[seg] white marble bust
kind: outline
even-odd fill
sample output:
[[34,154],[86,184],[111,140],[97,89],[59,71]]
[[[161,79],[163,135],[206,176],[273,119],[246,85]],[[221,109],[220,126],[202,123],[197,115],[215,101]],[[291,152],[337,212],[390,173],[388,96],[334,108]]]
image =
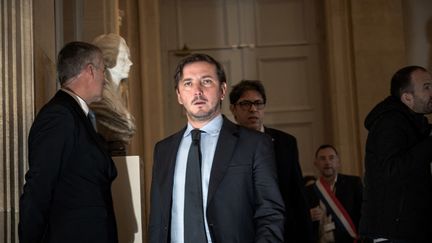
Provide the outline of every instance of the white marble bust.
[[129,74],[130,68],[133,64],[130,59],[130,51],[124,39],[119,36],[117,38],[121,38],[120,41],[118,48],[118,53],[116,59],[115,66],[113,67],[107,67],[108,70],[111,76],[111,79],[118,91],[118,85],[119,87],[121,81],[127,78],[128,78]]
[[121,146],[120,150],[124,149],[131,139],[135,132],[136,128],[133,117],[128,110],[128,90],[125,81],[128,77],[132,63],[130,59],[130,51],[124,39],[120,36],[116,34],[111,33],[99,36],[92,42],[102,50],[106,71],[105,70],[106,82],[102,98],[99,102],[95,102],[90,105],[91,109],[95,112],[97,121],[97,131],[107,140],[109,144],[117,144],[114,146]]

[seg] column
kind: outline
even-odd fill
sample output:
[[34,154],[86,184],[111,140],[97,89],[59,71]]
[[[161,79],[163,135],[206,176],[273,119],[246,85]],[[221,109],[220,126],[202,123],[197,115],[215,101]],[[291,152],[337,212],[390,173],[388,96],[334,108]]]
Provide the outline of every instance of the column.
[[1,94],[0,105],[0,122],[1,126],[0,135],[0,159],[4,162],[0,164],[0,242],[9,242],[13,243],[18,242],[17,234],[19,197],[21,193],[24,180],[24,174],[27,169],[27,140],[28,132],[34,117],[33,76],[33,39],[32,16],[32,0],[1,0],[0,5],[0,89]]

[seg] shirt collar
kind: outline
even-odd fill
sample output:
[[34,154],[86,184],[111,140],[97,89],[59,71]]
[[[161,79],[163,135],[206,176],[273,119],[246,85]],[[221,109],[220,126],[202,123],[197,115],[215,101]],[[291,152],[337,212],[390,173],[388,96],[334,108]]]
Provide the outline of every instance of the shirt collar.
[[62,88],[61,90],[67,93],[73,97],[78,103],[84,112],[87,117],[89,110],[89,108],[86,102],[80,97],[68,89]]
[[[214,135],[218,135],[221,129],[223,122],[223,118],[221,114],[212,119],[212,120],[200,129],[202,131],[206,133],[207,134],[214,136]],[[188,124],[186,130],[183,137],[189,136],[191,131],[195,128],[189,123]]]
[[332,184],[330,185],[332,190],[334,191],[335,189],[335,185],[337,181],[338,177],[338,174],[336,174],[335,178]]
[[324,180],[328,183],[327,184],[329,184],[330,187],[333,191],[335,187],[336,182],[337,184],[338,177],[338,173],[337,173],[333,182],[331,183],[329,183],[324,179],[325,178],[321,176],[323,179]]

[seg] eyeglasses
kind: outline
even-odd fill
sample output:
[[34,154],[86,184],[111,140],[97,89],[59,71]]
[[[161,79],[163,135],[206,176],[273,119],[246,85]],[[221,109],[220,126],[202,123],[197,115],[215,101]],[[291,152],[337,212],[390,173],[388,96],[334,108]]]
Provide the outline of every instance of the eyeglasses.
[[265,107],[265,103],[263,101],[259,100],[252,102],[253,101],[244,100],[237,103],[235,104],[241,107],[241,109],[246,110],[250,110],[252,106],[253,104],[257,110],[261,110]]

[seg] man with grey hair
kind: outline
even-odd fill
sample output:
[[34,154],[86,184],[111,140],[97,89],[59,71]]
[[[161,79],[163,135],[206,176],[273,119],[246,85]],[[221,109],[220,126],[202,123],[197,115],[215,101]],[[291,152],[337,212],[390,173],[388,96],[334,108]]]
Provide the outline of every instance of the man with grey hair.
[[41,110],[37,116],[31,128],[28,141],[29,145],[29,170],[26,175],[26,181],[20,203],[19,239],[21,243],[50,242],[75,243],[117,243],[117,233],[111,194],[111,183],[117,174],[114,164],[107,152],[103,142],[94,129],[88,105],[100,99],[105,82],[103,57],[100,49],[93,45],[83,42],[71,42],[63,47],[58,56],[57,71],[61,89],[55,95]]

